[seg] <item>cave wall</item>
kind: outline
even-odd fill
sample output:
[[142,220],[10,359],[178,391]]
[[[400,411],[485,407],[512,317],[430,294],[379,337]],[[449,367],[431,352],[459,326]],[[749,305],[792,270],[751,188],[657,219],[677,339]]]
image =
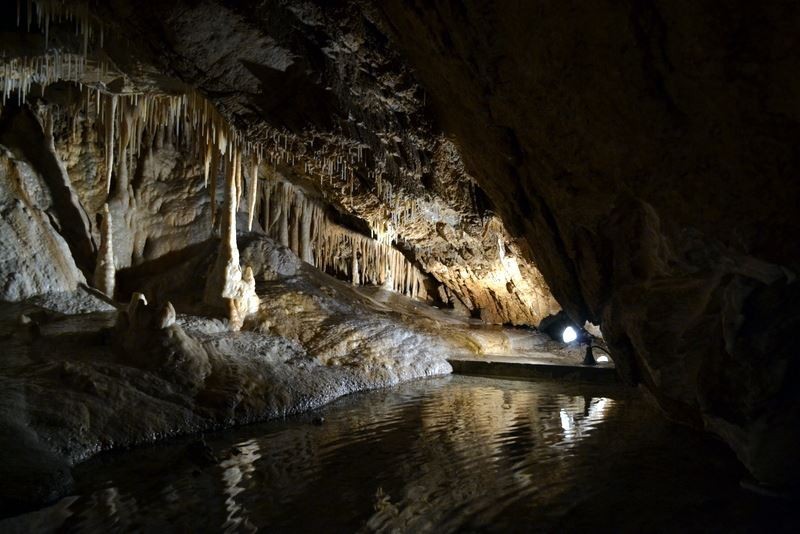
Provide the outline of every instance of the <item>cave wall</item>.
[[77,266],[67,241],[61,236],[59,222],[55,217],[53,195],[40,173],[20,154],[16,154],[0,142],[0,234],[2,241],[0,252],[0,301],[17,301],[42,293],[54,291],[68,291],[76,289],[78,283],[85,281],[84,275]]
[[598,2],[520,3],[471,1],[438,3],[409,0],[374,2],[376,19],[391,36],[427,90],[443,128],[454,135],[469,170],[494,202],[512,234],[522,237],[558,301],[575,320],[599,322],[621,372],[631,381],[646,383],[669,414],[683,421],[708,427],[724,437],[758,478],[778,484],[793,484],[798,472],[798,427],[797,360],[790,331],[800,325],[796,275],[800,258],[796,210],[800,197],[796,177],[800,120],[798,6],[779,2]]
[[146,140],[143,152],[128,157],[124,165],[117,161],[108,193],[105,174],[106,164],[105,148],[102,135],[103,127],[92,104],[76,110],[82,96],[76,94],[75,87],[70,87],[70,97],[54,94],[57,89],[47,92],[41,104],[58,117],[54,134],[56,152],[68,173],[77,198],[92,220],[92,237],[98,244],[100,240],[98,217],[107,201],[111,215],[115,269],[120,270],[155,261],[212,238],[214,233],[211,221],[209,192],[204,182],[202,161],[197,161],[193,153],[173,132],[163,129]]
[[[3,260],[0,264],[0,277],[3,281],[2,300],[15,301],[48,292],[74,290],[79,283],[92,282],[100,239],[100,218],[104,204],[108,203],[112,221],[114,264],[117,271],[152,262],[169,265],[171,256],[212,238],[214,234],[209,211],[210,197],[204,184],[202,164],[167,132],[154,136],[144,152],[127,160],[125,172],[118,166],[109,196],[104,175],[105,151],[96,114],[91,106],[77,110],[81,99],[76,86],[49,88],[41,98],[32,99],[29,106],[6,106],[0,115],[0,148],[3,152],[0,180],[5,208],[2,223]],[[132,175],[125,181],[115,179],[122,171]]]

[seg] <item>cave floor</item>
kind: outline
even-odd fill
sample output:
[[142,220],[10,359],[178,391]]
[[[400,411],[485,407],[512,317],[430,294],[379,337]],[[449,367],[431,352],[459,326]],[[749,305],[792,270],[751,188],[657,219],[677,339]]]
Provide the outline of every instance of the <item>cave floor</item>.
[[635,390],[617,386],[499,380],[455,375],[406,383],[394,388],[350,395],[311,413],[206,435],[204,442],[188,437],[126,452],[108,452],[75,468],[76,490],[53,506],[0,522],[2,532],[57,530],[71,532],[122,531],[252,532],[258,529],[305,532],[604,531],[628,532],[697,531],[793,531],[800,524],[792,503],[769,499],[744,491],[739,484],[744,471],[728,448],[705,435],[668,422]]

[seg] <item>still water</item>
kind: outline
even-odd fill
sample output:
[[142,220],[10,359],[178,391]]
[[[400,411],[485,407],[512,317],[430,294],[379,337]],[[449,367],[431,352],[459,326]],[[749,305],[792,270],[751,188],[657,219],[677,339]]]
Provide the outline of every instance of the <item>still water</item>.
[[253,532],[257,530],[302,532],[601,531],[789,531],[796,527],[789,503],[766,500],[740,489],[741,469],[727,449],[708,437],[669,423],[631,389],[451,376],[346,397],[314,413],[206,436],[207,447],[184,440],[132,451],[103,455],[76,468],[77,494],[42,512],[21,517],[12,525],[19,529],[100,532]]

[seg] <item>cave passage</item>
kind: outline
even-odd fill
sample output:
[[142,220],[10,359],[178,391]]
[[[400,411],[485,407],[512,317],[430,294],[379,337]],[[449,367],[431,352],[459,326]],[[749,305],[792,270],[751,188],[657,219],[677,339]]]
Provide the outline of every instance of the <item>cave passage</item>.
[[226,1],[20,0],[0,4],[0,456],[0,531],[410,531],[798,531],[793,505],[800,496],[800,370],[795,340],[800,326],[800,181],[799,3],[600,2],[357,0]]

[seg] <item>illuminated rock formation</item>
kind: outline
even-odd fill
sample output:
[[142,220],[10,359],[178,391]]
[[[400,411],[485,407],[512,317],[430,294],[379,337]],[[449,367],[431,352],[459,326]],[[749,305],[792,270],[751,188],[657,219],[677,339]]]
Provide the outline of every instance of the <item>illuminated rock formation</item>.
[[94,286],[109,297],[113,298],[115,285],[115,276],[116,272],[114,263],[113,244],[113,233],[110,213],[107,205],[104,205],[100,231],[100,246],[98,252],[98,257],[94,275]]
[[221,239],[217,259],[207,278],[205,290],[205,302],[216,307],[222,306],[227,309],[231,329],[235,331],[241,328],[246,317],[258,310],[259,300],[255,292],[255,282],[251,267],[246,267],[243,273],[239,260],[239,253],[236,238],[236,219],[238,190],[236,184],[241,182],[240,176],[241,170],[240,159],[241,155],[235,152],[230,158],[232,164],[226,166],[223,211],[221,225]]
[[[750,6],[604,2],[579,9],[560,3],[415,2],[343,0],[332,7],[320,2],[148,2],[148,10],[129,0],[106,2],[33,0],[0,7],[8,25],[0,67],[0,190],[3,209],[0,278],[3,299],[20,300],[51,290],[72,290],[98,267],[96,285],[111,293],[108,265],[117,265],[116,292],[123,299],[147,284],[183,283],[179,311],[224,313],[243,339],[275,331],[324,352],[304,314],[328,320],[341,303],[325,300],[329,274],[348,284],[378,286],[486,323],[533,326],[562,307],[575,325],[598,324],[624,379],[648,388],[670,417],[721,435],[759,480],[780,486],[794,483],[800,473],[795,332],[798,321],[798,223],[796,74],[800,72],[795,35],[797,12],[789,3],[760,10]],[[277,282],[283,275],[322,281],[307,295],[273,295],[283,307],[255,296],[256,283]],[[325,362],[357,361],[326,332]],[[368,354],[353,326],[333,329]],[[92,225],[107,204],[110,224]],[[158,308],[166,325],[174,313]]]

